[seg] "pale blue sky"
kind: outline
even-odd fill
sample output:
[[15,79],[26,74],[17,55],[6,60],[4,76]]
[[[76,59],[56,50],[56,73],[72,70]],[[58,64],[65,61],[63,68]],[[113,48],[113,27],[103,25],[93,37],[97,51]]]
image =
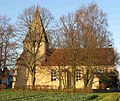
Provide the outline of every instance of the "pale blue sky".
[[34,4],[37,5],[37,1],[39,5],[46,8],[50,10],[57,20],[61,15],[66,14],[71,11],[74,11],[80,7],[82,6],[80,5],[86,5],[92,2],[96,2],[101,9],[106,13],[107,13],[108,16],[109,30],[113,33],[114,43],[115,48],[120,52],[120,33],[119,35],[120,29],[120,0],[4,0],[0,0],[0,15],[7,15],[7,16],[12,18],[12,20],[13,24],[16,20],[16,16],[17,18],[18,14],[22,12],[22,10],[31,6]]

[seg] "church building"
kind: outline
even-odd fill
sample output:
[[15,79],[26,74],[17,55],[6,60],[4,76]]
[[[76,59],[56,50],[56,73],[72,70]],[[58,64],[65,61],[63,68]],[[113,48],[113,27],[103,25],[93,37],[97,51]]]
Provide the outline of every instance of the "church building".
[[[91,49],[78,49],[80,50],[74,49],[64,49],[58,48],[54,49],[50,49],[48,39],[42,21],[38,7],[37,7],[35,12],[33,18],[31,25],[29,26],[29,30],[23,42],[23,51],[19,58],[17,60],[14,74],[13,87],[14,88],[32,85],[46,86],[50,87],[54,89],[58,89],[59,87],[64,88],[71,88],[72,85],[73,87],[73,80],[74,78],[74,83],[76,88],[84,88],[84,83],[85,85],[84,78],[86,73],[87,75],[87,68],[85,68],[90,66],[91,70],[93,69],[97,71],[96,74],[92,75],[93,76],[93,80],[92,89],[99,89],[102,81],[100,79],[98,75],[97,77],[97,73],[103,73],[106,68],[108,72],[114,70],[114,50],[111,48],[98,48],[91,51]],[[88,55],[92,52],[93,52],[92,57],[91,55],[92,60],[90,60],[94,64],[90,64],[90,63],[88,59]]]

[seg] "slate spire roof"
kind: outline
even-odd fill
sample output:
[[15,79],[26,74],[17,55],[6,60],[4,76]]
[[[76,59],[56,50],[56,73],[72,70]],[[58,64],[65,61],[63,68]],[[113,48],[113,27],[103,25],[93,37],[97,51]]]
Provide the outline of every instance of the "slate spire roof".
[[[32,30],[32,34],[33,34],[32,36],[40,37],[38,35],[41,35],[43,41],[47,43],[48,43],[47,35],[46,34],[42,20],[42,18],[41,18],[38,6],[37,5],[35,12],[33,16],[33,19],[29,27],[29,28],[28,32],[24,41],[26,41],[26,38],[29,37],[30,30]],[[35,35],[36,32],[38,34],[36,35]],[[34,32],[35,32],[35,33],[34,33]]]
[[41,18],[38,6],[37,4],[36,10],[34,14],[32,24],[36,23],[35,24],[36,29],[39,29],[40,32],[43,36],[44,41],[47,43],[48,43],[47,35],[46,34],[42,20],[42,18]]

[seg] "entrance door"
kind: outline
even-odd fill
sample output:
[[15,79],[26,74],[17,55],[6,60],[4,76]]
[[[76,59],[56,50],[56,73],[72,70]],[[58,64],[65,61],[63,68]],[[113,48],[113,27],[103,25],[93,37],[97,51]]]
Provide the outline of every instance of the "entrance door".
[[67,74],[67,88],[70,89],[71,87],[71,73],[68,69]]

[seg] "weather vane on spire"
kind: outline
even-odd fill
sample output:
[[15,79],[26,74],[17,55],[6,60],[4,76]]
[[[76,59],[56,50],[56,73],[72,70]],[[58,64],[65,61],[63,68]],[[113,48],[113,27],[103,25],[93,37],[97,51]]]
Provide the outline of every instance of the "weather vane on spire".
[[38,6],[38,0],[37,1],[37,8]]

